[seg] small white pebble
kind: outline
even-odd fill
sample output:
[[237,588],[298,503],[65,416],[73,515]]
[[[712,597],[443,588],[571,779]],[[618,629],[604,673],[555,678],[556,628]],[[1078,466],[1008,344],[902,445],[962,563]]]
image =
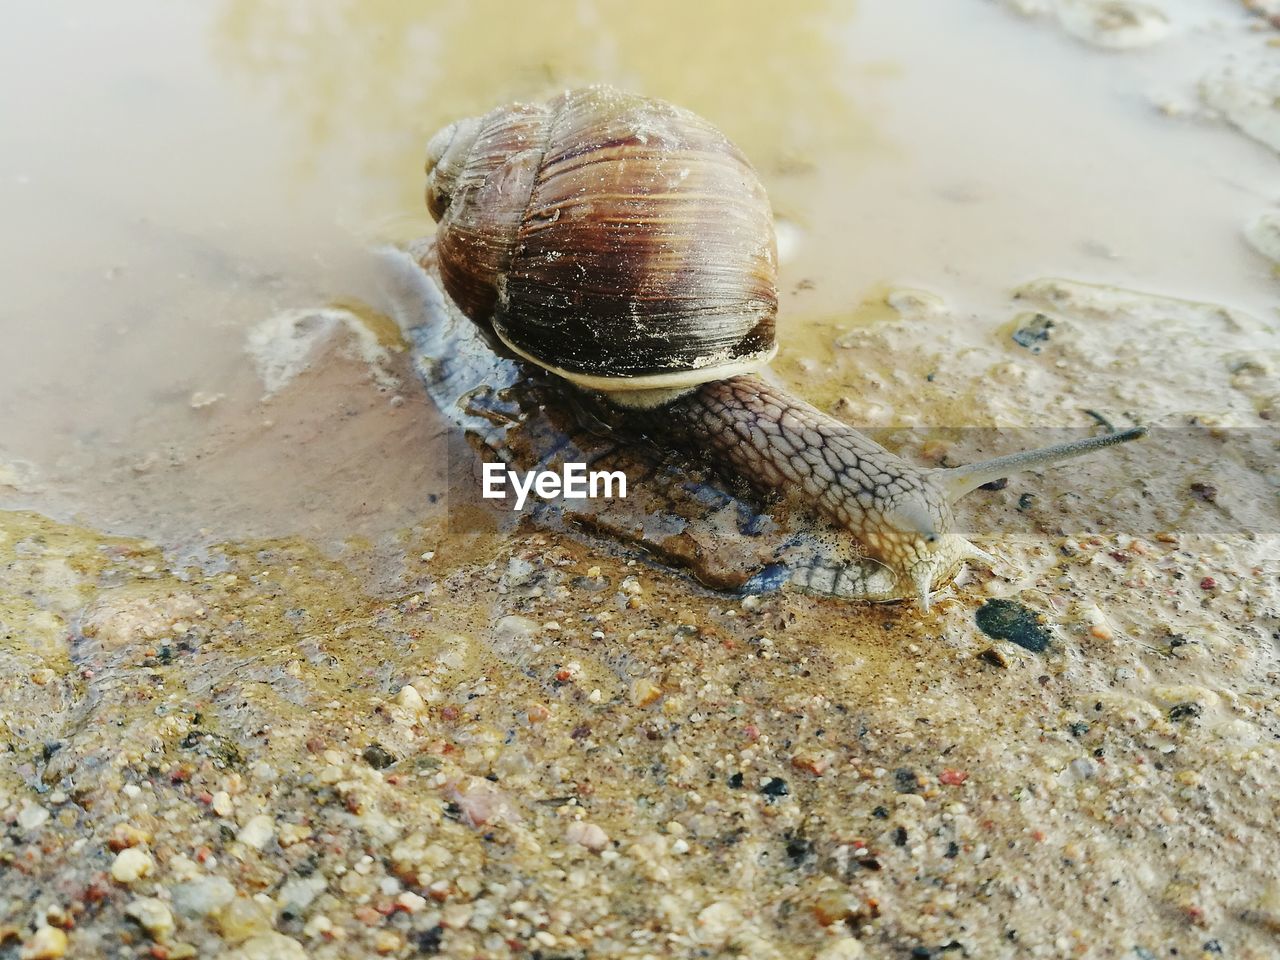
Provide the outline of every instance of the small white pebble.
[[275,824],[273,819],[265,814],[260,814],[251,818],[241,829],[237,835],[237,840],[245,845],[254,849],[261,849],[271,840],[275,833]]
[[17,817],[17,825],[24,831],[33,830],[41,826],[50,819],[50,813],[43,805],[34,804],[24,800],[23,805]]
[[569,842],[575,843],[595,852],[599,852],[607,848],[610,841],[608,836],[602,828],[595,824],[585,821],[575,821],[567,826],[566,837]]
[[213,795],[211,806],[212,810],[220,817],[228,817],[232,814],[234,809],[232,800],[230,794],[226,791],[219,791]]
[[125,913],[136,920],[154,940],[162,941],[172,934],[175,928],[173,916],[168,906],[156,897],[143,897],[135,900],[126,907]]
[[417,688],[410,684],[405,684],[398,692],[395,699],[397,704],[403,708],[412,712],[419,712],[425,707],[425,703]]
[[705,943],[722,944],[742,926],[742,918],[740,912],[730,903],[723,901],[716,901],[700,911],[697,917],[699,929],[699,939]]
[[113,862],[110,872],[113,879],[118,883],[129,884],[152,873],[155,865],[150,855],[145,851],[137,847],[131,847],[120,851]]
[[405,891],[397,897],[396,902],[410,914],[418,913],[428,904],[426,899],[410,891]]
[[317,914],[308,921],[303,930],[303,934],[310,938],[318,938],[329,932],[333,929],[332,921],[326,916],[322,914]]

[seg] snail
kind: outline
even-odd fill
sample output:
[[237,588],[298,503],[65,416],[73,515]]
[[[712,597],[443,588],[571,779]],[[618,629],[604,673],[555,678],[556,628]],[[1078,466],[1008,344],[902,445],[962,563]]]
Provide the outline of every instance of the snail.
[[448,299],[499,349],[622,411],[657,443],[704,453],[721,469],[761,491],[796,499],[857,547],[837,544],[831,563],[808,562],[794,580],[801,588],[852,598],[883,600],[916,597],[926,610],[936,589],[952,581],[967,559],[990,563],[995,559],[955,532],[953,504],[983,483],[1142,437],[1141,427],[952,468],[921,468],[901,459],[843,422],[768,381],[762,374],[776,352],[777,258],[771,209],[764,187],[744,155],[707,120],[666,102],[598,86],[568,91],[545,104],[513,104],[448,125],[427,143],[426,203],[438,226],[434,238],[413,248],[418,266],[438,278]]

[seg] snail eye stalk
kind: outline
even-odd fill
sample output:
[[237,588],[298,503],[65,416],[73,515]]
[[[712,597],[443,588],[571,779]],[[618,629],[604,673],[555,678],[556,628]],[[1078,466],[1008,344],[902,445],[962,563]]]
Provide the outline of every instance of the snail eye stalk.
[[1022,452],[962,466],[934,471],[932,479],[943,491],[948,503],[954,503],[980,486],[1016,473],[1084,455],[1106,448],[1138,439],[1146,435],[1147,427],[1137,427],[1127,430]]

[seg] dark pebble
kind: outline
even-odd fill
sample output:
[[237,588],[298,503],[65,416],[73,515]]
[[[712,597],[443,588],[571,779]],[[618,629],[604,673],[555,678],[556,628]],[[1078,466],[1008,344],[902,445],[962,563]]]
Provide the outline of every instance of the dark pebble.
[[790,791],[788,783],[783,778],[771,778],[760,788],[760,793],[765,796],[771,798],[777,798],[789,795]]
[[912,768],[899,768],[894,773],[895,784],[897,792],[906,794],[917,793],[920,786],[918,774]]
[[1054,325],[1054,320],[1041,313],[1036,313],[1013,332],[1012,339],[1020,346],[1029,349],[1034,353],[1039,353],[1042,348],[1042,344],[1050,340],[1050,331]]
[[1010,641],[1032,652],[1042,652],[1049,646],[1051,637],[1037,613],[1019,602],[1007,599],[993,599],[987,601],[976,611],[975,620],[980,629],[991,638]]
[[986,648],[978,654],[978,658],[991,665],[1003,669],[1007,669],[1009,664],[1007,657],[1000,651],[994,648]]
[[1088,723],[1078,721],[1070,724],[1068,728],[1071,734],[1076,737],[1081,737],[1085,735],[1089,732],[1090,727]]
[[887,819],[889,815],[889,812],[887,808],[883,806],[878,806],[873,809],[872,816],[878,819]]
[[427,930],[419,932],[414,937],[419,954],[432,955],[439,953],[444,936],[444,927],[437,925]]
[[1191,493],[1198,499],[1208,503],[1215,503],[1219,490],[1214,484],[1201,482],[1193,482],[1190,486]]
[[373,743],[366,747],[362,753],[362,757],[369,765],[378,770],[384,769],[395,763],[397,758],[378,743]]
[[786,846],[786,851],[787,855],[797,866],[803,863],[811,854],[813,850],[813,845],[811,841],[802,837],[793,837],[788,842]]
[[1203,713],[1203,709],[1202,705],[1194,701],[1188,701],[1175,704],[1170,709],[1168,714],[1170,721],[1179,721],[1199,717]]
[[740,789],[743,785],[743,774],[740,772],[736,772],[729,777],[727,781],[729,787],[735,789]]

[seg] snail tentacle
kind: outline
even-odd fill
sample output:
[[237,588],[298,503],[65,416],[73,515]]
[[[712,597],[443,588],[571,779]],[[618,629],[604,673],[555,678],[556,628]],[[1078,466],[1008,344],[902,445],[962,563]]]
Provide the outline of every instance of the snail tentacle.
[[946,468],[934,471],[933,480],[941,486],[949,503],[953,503],[984,484],[1007,477],[1011,474],[1091,453],[1101,449],[1138,439],[1146,435],[1148,428],[1140,426],[1126,430],[1021,452],[954,468]]

